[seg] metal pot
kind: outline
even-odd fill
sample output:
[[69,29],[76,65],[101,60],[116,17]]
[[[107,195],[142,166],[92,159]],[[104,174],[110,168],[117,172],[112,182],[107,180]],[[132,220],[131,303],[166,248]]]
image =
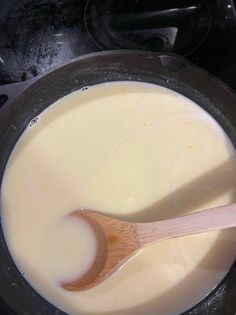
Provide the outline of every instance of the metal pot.
[[[62,97],[81,88],[103,82],[127,80],[153,83],[170,88],[184,95],[198,104],[214,117],[227,133],[233,144],[236,148],[236,97],[232,91],[221,82],[206,72],[194,66],[181,57],[171,54],[161,54],[139,51],[109,51],[105,52],[94,53],[77,58],[69,63],[33,80],[0,87],[0,97],[9,98],[0,111],[0,185],[7,161],[15,144],[29,123],[46,108]],[[9,314],[49,315],[54,314],[60,315],[64,314],[46,301],[36,292],[30,286],[19,272],[12,259],[5,242],[2,229],[0,228],[0,295],[4,309]],[[185,315],[202,314],[223,314],[234,315],[236,310],[236,301],[234,295],[236,291],[236,263],[224,280],[200,303],[185,313]]]

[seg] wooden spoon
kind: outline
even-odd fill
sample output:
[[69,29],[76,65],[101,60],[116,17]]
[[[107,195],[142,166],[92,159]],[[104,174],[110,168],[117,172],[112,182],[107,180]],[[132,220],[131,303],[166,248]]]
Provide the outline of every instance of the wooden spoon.
[[148,223],[136,223],[113,219],[112,217],[100,214],[96,212],[87,210],[79,210],[71,213],[70,215],[75,217],[84,219],[92,228],[96,236],[97,244],[97,251],[95,260],[88,272],[78,279],[74,281],[62,284],[63,288],[70,291],[78,291],[88,289],[97,285],[103,281],[109,276],[122,266],[142,248],[154,242],[214,230],[230,228],[236,226],[236,203],[235,203],[198,212],[177,218]]

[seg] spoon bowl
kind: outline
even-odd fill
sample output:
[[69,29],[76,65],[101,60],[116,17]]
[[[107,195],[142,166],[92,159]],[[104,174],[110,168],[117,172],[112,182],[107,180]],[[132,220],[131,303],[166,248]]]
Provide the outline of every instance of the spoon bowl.
[[134,230],[134,224],[129,222],[115,219],[109,216],[103,215],[97,212],[86,210],[79,210],[71,213],[70,216],[71,216],[85,220],[92,228],[95,234],[97,243],[97,251],[95,259],[89,270],[80,278],[72,282],[64,283],[62,285],[64,289],[72,291],[78,291],[88,289],[98,284],[110,275],[121,266],[139,250],[139,246],[135,237]]

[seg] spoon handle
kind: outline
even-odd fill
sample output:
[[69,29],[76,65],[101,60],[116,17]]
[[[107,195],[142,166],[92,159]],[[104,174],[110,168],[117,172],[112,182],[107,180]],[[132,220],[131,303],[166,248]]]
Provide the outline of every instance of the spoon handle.
[[205,210],[197,212],[184,216],[172,219],[149,223],[135,223],[134,228],[136,232],[136,237],[140,247],[144,246],[150,243],[157,241],[200,233],[206,232],[208,231],[236,227],[236,203],[226,205]]

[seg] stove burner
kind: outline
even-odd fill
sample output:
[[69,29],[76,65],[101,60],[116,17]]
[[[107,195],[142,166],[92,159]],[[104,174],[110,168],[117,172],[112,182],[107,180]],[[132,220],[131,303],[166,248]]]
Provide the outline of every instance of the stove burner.
[[236,19],[235,0],[129,0],[125,1],[113,0],[0,0],[0,85],[27,80],[37,75],[69,61],[73,58],[88,53],[100,50],[123,49],[137,49],[161,52],[170,51],[185,55],[192,62],[219,77],[236,89],[236,69],[235,58],[236,46],[234,36],[236,29]]
[[140,49],[160,52],[165,51],[170,51],[186,55],[190,53],[201,45],[207,36],[211,25],[211,17],[207,2],[203,0],[167,0],[163,1],[147,0],[131,0],[127,1],[113,0],[103,1],[105,0],[89,0],[85,10],[85,21],[87,30],[97,47],[101,49]]

